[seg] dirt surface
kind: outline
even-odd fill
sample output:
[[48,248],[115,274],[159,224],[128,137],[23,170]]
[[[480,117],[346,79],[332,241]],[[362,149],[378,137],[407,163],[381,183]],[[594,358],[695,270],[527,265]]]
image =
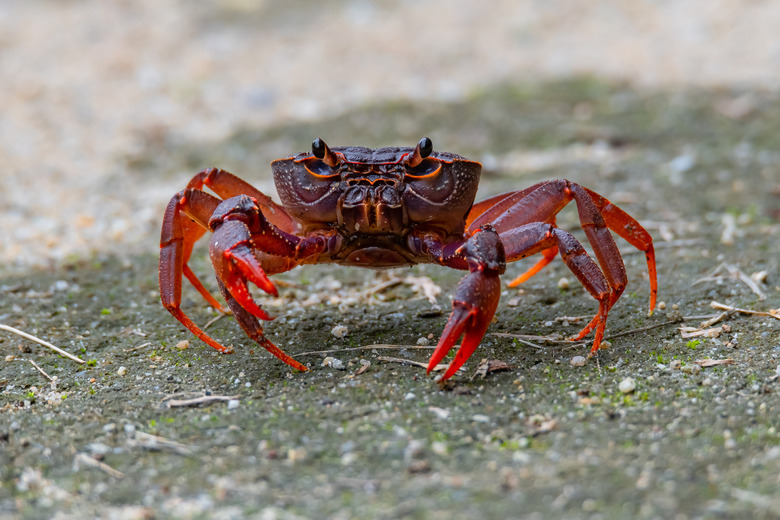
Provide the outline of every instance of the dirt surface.
[[[119,148],[100,156],[108,171],[84,173],[97,182],[91,201],[119,186],[139,206],[145,188],[155,201],[134,226],[115,224],[112,246],[100,248],[87,218],[79,247],[54,249],[43,267],[19,258],[4,267],[0,283],[0,322],[46,339],[87,361],[83,366],[3,330],[0,337],[0,517],[21,518],[777,518],[780,507],[780,318],[732,312],[710,326],[701,324],[720,313],[711,302],[765,313],[780,306],[780,98],[757,83],[743,88],[663,84],[650,87],[604,79],[527,80],[498,76],[454,97],[376,99],[297,121],[274,117],[272,124],[237,118],[215,137],[194,131],[126,132],[139,140],[137,148]],[[271,185],[266,164],[273,158],[302,150],[318,135],[332,144],[410,145],[429,134],[436,147],[482,160],[485,168],[479,197],[527,186],[543,178],[566,177],[607,196],[645,224],[657,241],[660,309],[647,317],[649,291],[644,257],[622,241],[630,282],[607,323],[611,346],[582,367],[571,365],[589,346],[495,335],[571,336],[597,307],[559,260],[517,290],[507,288],[483,345],[451,384],[441,387],[420,368],[397,360],[425,362],[444,325],[459,273],[430,265],[384,273],[324,266],[306,267],[278,276],[280,299],[257,297],[276,319],[265,327],[270,339],[310,367],[308,373],[295,373],[247,340],[231,317],[221,317],[207,329],[212,336],[236,348],[232,356],[221,356],[186,332],[158,303],[155,222],[167,197],[203,166],[221,165],[266,189]],[[53,216],[17,227],[26,210],[21,201],[1,215],[17,226],[5,254],[25,248],[30,237],[55,236],[60,222]],[[189,286],[182,305],[197,323],[204,325],[217,316]],[[481,358],[506,362],[512,368],[480,376],[476,370]],[[192,264],[213,291],[215,286],[202,248]],[[582,238],[574,208],[564,210],[559,225]],[[253,17],[235,15],[212,22],[254,27]],[[440,287],[438,314],[422,292],[433,285]],[[288,20],[289,14],[269,10],[262,22],[277,31],[269,20]],[[522,261],[509,267],[506,280],[530,266]],[[220,400],[188,405],[180,401],[200,397]],[[34,161],[11,157],[17,167]]]

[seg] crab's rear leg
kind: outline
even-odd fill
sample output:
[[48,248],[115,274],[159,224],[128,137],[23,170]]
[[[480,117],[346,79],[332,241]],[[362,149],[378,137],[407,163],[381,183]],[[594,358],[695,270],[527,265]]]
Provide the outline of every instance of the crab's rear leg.
[[[186,190],[175,195],[169,203],[164,216],[161,234],[159,273],[160,296],[163,305],[173,316],[197,337],[220,352],[231,352],[231,349],[222,345],[210,337],[194,323],[180,308],[181,302],[182,276],[184,274],[210,303],[222,311],[222,308],[206,290],[187,266],[186,262],[192,250],[193,243],[203,234],[196,227],[205,228],[209,218],[220,201],[200,191]],[[182,215],[186,208],[187,215]]]
[[508,261],[513,261],[554,248],[558,249],[564,262],[585,288],[599,304],[599,309],[596,315],[587,326],[572,339],[580,340],[592,330],[596,329],[591,355],[598,351],[604,332],[608,313],[615,300],[615,294],[604,274],[596,263],[587,253],[582,245],[573,235],[549,223],[531,223],[500,234],[506,253]]

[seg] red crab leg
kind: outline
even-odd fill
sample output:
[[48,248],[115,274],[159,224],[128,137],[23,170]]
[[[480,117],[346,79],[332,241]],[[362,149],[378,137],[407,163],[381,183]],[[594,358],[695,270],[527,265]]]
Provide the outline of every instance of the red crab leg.
[[188,184],[187,188],[200,189],[205,185],[212,190],[223,199],[244,195],[252,197],[260,208],[266,219],[280,229],[290,233],[294,232],[294,222],[292,218],[282,207],[256,188],[242,179],[224,170],[216,168],[210,168],[200,172],[194,176]]
[[575,183],[561,179],[537,184],[524,190],[496,196],[475,205],[467,218],[469,231],[488,222],[500,233],[514,227],[533,222],[554,222],[555,215],[574,198],[577,204],[582,226],[614,291],[621,294],[626,282],[622,260],[613,239],[603,227],[608,227],[646,255],[651,288],[650,311],[654,309],[657,296],[657,286],[655,260],[652,238],[640,224],[621,209],[602,196]]
[[423,238],[425,251],[437,262],[456,268],[468,268],[470,272],[464,276],[458,284],[453,302],[453,309],[437,346],[429,361],[427,371],[430,373],[452,348],[462,334],[463,340],[453,359],[441,380],[446,380],[454,374],[475,351],[494,315],[499,299],[501,289],[499,275],[504,272],[505,264],[504,250],[497,233],[489,226],[484,226],[458,247],[453,253],[449,253],[453,245],[442,247],[435,237],[429,236]]
[[182,216],[182,208],[186,206],[193,217],[203,226],[219,202],[219,200],[200,192],[186,199],[182,192],[173,197],[169,203],[164,216],[161,237],[161,248],[159,268],[159,280],[161,300],[165,308],[181,323],[200,339],[221,352],[230,352],[231,350],[212,339],[203,331],[180,309],[181,299],[181,282],[183,273],[191,272],[185,263],[192,249],[192,241],[198,239],[200,234],[193,231],[193,226],[185,227],[185,220]]
[[523,283],[532,277],[554,260],[558,253],[558,247],[556,246],[546,249],[541,252],[542,258],[533,266],[525,272],[517,277],[515,279],[508,283],[508,287],[513,288]]
[[580,340],[595,327],[596,331],[591,352],[591,356],[597,351],[601,343],[609,310],[619,294],[612,291],[607,279],[594,261],[589,256],[580,242],[568,232],[546,223],[531,223],[503,233],[499,236],[505,248],[507,260],[511,261],[540,252],[548,251],[554,247],[559,250],[565,263],[585,288],[599,303],[599,311],[590,323],[573,339]]
[[652,237],[637,221],[623,210],[604,197],[586,188],[583,188],[591,197],[609,228],[614,231],[633,246],[641,251],[645,252],[651,291],[649,311],[650,315],[654,311],[657,297],[657,278],[655,256]]

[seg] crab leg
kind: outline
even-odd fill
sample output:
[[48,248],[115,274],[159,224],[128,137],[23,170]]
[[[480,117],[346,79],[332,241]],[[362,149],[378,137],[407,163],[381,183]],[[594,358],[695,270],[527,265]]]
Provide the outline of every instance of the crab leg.
[[572,339],[579,340],[596,327],[594,341],[591,351],[591,356],[599,349],[604,332],[608,313],[617,298],[607,279],[598,266],[589,256],[580,242],[568,232],[547,223],[531,223],[502,233],[500,237],[505,248],[507,260],[512,261],[540,252],[545,253],[553,249],[559,250],[565,263],[585,288],[599,303],[599,311],[590,323]]
[[[622,292],[626,283],[625,270],[618,250],[608,230],[612,230],[646,255],[651,288],[650,313],[655,308],[657,286],[654,249],[651,236],[637,221],[601,195],[570,181],[560,179],[537,184],[524,190],[495,196],[474,206],[468,216],[468,232],[488,222],[500,233],[533,222],[555,222],[555,215],[572,200],[576,201],[582,227],[615,294],[615,301]],[[547,252],[543,259],[520,278],[525,281],[548,263]],[[521,282],[514,280],[512,286]]]
[[[195,226],[205,227],[209,217],[218,204],[219,200],[200,191],[192,191],[187,198],[184,191],[174,196],[169,203],[164,216],[161,237],[161,248],[159,268],[159,280],[161,301],[166,309],[181,323],[200,339],[221,352],[230,352],[231,350],[212,339],[193,322],[181,309],[181,286],[182,274],[191,273],[193,278],[188,277],[204,296],[208,294],[209,303],[222,310],[222,308],[203,287],[186,264],[192,249],[192,244],[202,235]],[[182,216],[183,208],[187,208],[187,213],[195,222]]]

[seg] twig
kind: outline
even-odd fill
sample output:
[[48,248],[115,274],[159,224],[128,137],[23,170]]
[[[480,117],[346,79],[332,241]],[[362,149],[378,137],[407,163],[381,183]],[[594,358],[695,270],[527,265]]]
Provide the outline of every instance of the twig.
[[544,341],[549,343],[562,344],[570,344],[572,341],[565,339],[560,339],[560,336],[550,336],[530,335],[526,335],[507,333],[502,333],[497,332],[490,334],[497,337],[504,337],[511,338],[519,340],[531,340]]
[[29,358],[28,361],[51,383],[53,381],[52,377],[47,374],[39,365]]
[[730,365],[735,364],[734,359],[730,358],[715,360],[716,359],[704,358],[706,359],[696,360],[695,359],[694,364],[701,366],[703,368],[720,365]]
[[[415,361],[401,358],[386,357],[382,356],[379,356],[375,359],[382,361],[402,364],[415,366],[427,369],[428,365],[425,363]],[[440,371],[445,369],[450,365],[446,364],[439,364],[431,370],[436,371]]]
[[373,344],[364,346],[347,348],[305,352],[292,355],[294,357],[317,354],[327,354],[339,352],[344,352],[361,350],[380,349],[402,350],[404,349],[427,350],[435,349],[435,346],[408,345],[398,344],[399,345],[391,344]]
[[85,465],[97,468],[111,476],[117,478],[123,478],[125,474],[98,460],[84,453],[80,452],[76,454],[74,462],[75,462],[77,466],[83,463]]
[[668,321],[651,325],[644,327],[629,330],[614,334],[604,337],[604,341],[613,339],[615,338],[633,334],[667,326],[679,323],[679,319],[668,320]]
[[711,307],[722,310],[731,311],[744,314],[749,314],[774,318],[780,320],[780,310],[776,309],[770,309],[770,311],[757,311],[745,309],[738,308],[731,306],[712,301],[710,305]]
[[227,313],[223,313],[219,312],[216,316],[211,319],[204,325],[203,330],[207,329],[217,321],[223,317],[227,315]]
[[138,431],[136,430],[134,439],[128,439],[128,444],[132,447],[137,447],[151,451],[161,451],[166,450],[181,455],[188,455],[192,454],[192,450],[185,445],[165,438]]
[[138,350],[139,350],[148,346],[151,345],[151,342],[147,342],[129,349],[125,349],[124,352],[132,352]]
[[38,343],[49,348],[62,355],[82,364],[87,362],[41,339],[19,330],[3,324],[0,324],[0,329],[8,331]]
[[240,395],[230,396],[209,395],[205,395],[200,397],[182,400],[170,400],[165,403],[167,407],[171,408],[176,407],[196,406],[202,404],[214,401],[228,401],[240,398]]

